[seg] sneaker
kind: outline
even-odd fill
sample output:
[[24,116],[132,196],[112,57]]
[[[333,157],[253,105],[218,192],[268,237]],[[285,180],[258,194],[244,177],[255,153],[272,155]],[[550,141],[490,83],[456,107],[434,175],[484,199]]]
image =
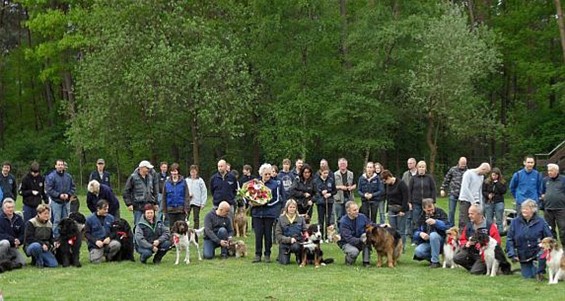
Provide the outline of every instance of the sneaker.
[[261,262],[261,257],[259,256],[255,256],[252,262],[253,263],[257,263]]
[[264,259],[265,264],[266,263],[270,263],[271,261],[270,256],[265,256]]
[[433,269],[438,268],[442,267],[441,266],[440,264],[436,262],[432,262],[431,264],[430,262],[429,268]]

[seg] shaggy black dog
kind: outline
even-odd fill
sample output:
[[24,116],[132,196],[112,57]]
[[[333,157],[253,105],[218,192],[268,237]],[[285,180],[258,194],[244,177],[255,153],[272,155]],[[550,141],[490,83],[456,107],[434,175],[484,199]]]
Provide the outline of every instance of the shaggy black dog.
[[65,218],[60,221],[59,226],[59,230],[60,236],[58,242],[60,243],[59,247],[55,249],[55,255],[59,264],[63,266],[63,267],[67,267],[72,264],[72,265],[77,267],[81,267],[80,258],[80,251],[82,240],[82,233],[79,229],[78,223],[74,220],[70,218]]
[[73,212],[69,214],[69,218],[74,220],[80,225],[84,225],[86,222],[86,218],[82,213],[78,212]]
[[22,264],[20,263],[16,263],[12,260],[6,259],[0,261],[0,273],[8,272],[9,271],[22,268]]
[[134,256],[134,252],[133,235],[132,230],[128,222],[125,219],[121,218],[116,220],[112,223],[111,232],[111,239],[117,240],[121,243],[121,247],[118,253],[112,259],[112,261],[121,261],[126,260],[135,261]]

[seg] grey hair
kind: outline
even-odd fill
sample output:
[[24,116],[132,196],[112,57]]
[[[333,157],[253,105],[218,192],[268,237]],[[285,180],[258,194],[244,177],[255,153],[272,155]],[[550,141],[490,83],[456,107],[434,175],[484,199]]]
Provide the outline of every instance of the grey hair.
[[526,199],[521,205],[520,207],[521,209],[526,208],[531,208],[534,213],[537,212],[538,207],[537,202],[531,199]]
[[88,184],[87,188],[88,192],[93,193],[95,192],[93,191],[99,191],[100,185],[100,183],[96,180],[91,180]]
[[554,170],[558,172],[559,172],[559,167],[558,165],[553,163],[549,163],[548,165],[547,163],[547,170]]
[[472,204],[471,204],[470,208],[476,208],[477,211],[482,215],[484,215],[483,206],[479,203],[474,203]]
[[10,204],[15,205],[15,203],[14,199],[7,197],[9,198],[4,199],[3,203],[2,204],[2,208],[5,208],[5,205]]
[[265,163],[261,165],[259,169],[259,175],[262,176],[265,172],[267,170],[272,170],[272,165],[268,163]]

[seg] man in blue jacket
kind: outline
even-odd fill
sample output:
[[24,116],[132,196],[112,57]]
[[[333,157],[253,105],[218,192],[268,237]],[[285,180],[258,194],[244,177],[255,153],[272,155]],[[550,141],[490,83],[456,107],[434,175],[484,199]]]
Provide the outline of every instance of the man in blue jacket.
[[446,231],[449,225],[448,221],[448,217],[444,210],[435,206],[433,199],[427,198],[422,200],[423,211],[417,224],[418,226],[414,234],[413,241],[418,245],[415,250],[414,255],[414,260],[430,260],[430,268],[440,268],[439,257],[446,235]]
[[50,173],[46,178],[45,190],[51,200],[50,205],[53,217],[53,235],[55,239],[58,239],[59,233],[58,225],[60,220],[68,216],[70,211],[70,204],[71,196],[75,194],[75,185],[71,176],[65,172],[65,162],[60,159],[56,161],[55,167],[55,171]]
[[24,231],[25,229],[23,220],[19,215],[14,213],[15,201],[10,198],[6,198],[2,205],[2,213],[0,213],[0,260],[10,260],[13,264],[21,266],[25,265],[25,259],[21,252],[18,249],[24,244]]
[[366,232],[365,227],[371,223],[371,221],[368,217],[361,213],[359,213],[359,206],[353,201],[348,201],[345,206],[347,214],[341,218],[339,231],[342,239],[338,241],[338,246],[342,249],[345,254],[345,261],[346,265],[353,265],[357,259],[358,255],[362,252],[363,265],[366,267],[370,265],[370,248],[369,244],[366,244]]
[[514,173],[509,185],[510,186],[510,190],[516,202],[516,211],[520,213],[522,202],[527,199],[531,199],[537,202],[539,207],[540,197],[542,193],[542,178],[540,173],[534,169],[535,164],[535,160],[533,156],[529,155],[524,158],[524,168]]
[[223,160],[219,160],[217,164],[218,172],[214,174],[211,178],[210,183],[210,189],[212,193],[213,201],[213,205],[217,208],[221,201],[227,201],[231,208],[230,216],[233,216],[234,204],[236,194],[237,190],[237,181],[234,175],[227,170],[227,165],[226,161],[222,159]]

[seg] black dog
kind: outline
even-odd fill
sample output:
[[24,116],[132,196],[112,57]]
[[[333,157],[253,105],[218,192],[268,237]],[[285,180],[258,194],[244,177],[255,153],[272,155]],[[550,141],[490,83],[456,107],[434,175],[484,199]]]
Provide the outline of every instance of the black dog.
[[132,230],[128,222],[125,219],[121,218],[116,220],[112,223],[111,232],[111,239],[117,240],[121,243],[121,247],[117,254],[112,259],[112,261],[121,261],[126,260],[135,261],[134,256],[134,248],[133,235]]
[[333,263],[334,259],[330,258],[326,259],[323,258],[323,252],[321,248],[321,244],[322,236],[320,226],[316,224],[311,224],[304,235],[304,241],[302,244],[302,257],[300,266],[303,267],[307,264],[313,264],[317,267],[328,264]]
[[6,259],[0,261],[0,273],[8,272],[9,271],[22,268],[22,264],[20,263],[16,263],[12,260]]
[[59,224],[59,230],[60,236],[58,241],[59,243],[59,247],[55,249],[55,255],[57,259],[58,263],[64,267],[67,267],[72,264],[77,267],[81,267],[80,258],[80,251],[82,240],[82,233],[79,229],[78,223],[74,220],[70,218],[63,218]]

